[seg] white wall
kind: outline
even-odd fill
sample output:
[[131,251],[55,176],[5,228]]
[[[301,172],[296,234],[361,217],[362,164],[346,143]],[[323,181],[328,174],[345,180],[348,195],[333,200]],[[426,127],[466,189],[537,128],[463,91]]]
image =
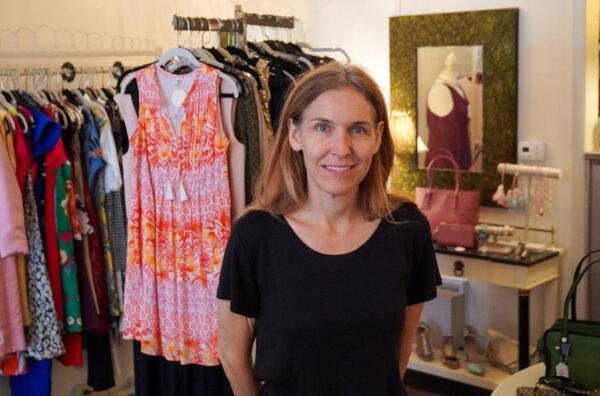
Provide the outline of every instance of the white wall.
[[[583,252],[584,229],[583,196],[583,154],[584,128],[590,129],[589,123],[584,126],[584,54],[585,0],[566,1],[562,0],[492,0],[484,2],[473,0],[399,0],[381,0],[374,3],[358,0],[331,0],[324,6],[320,0],[308,0],[308,19],[305,27],[309,42],[344,47],[355,62],[365,66],[373,75],[385,91],[389,91],[389,17],[393,16],[465,11],[516,7],[520,9],[519,50],[519,76],[518,131],[519,139],[540,139],[546,142],[548,154],[544,166],[563,168],[565,177],[554,186],[552,211],[542,219],[532,219],[532,227],[547,227],[554,224],[557,228],[557,245],[567,251],[562,261],[560,286],[562,295],[570,282],[575,261]],[[517,337],[517,292],[473,282],[467,318],[483,333],[488,325]],[[533,343],[543,330],[544,290],[538,290],[531,294],[531,342]],[[523,218],[500,209],[482,208],[480,220],[500,223],[523,224]],[[583,292],[578,300],[581,313],[586,302]],[[557,298],[547,298],[550,306]],[[556,293],[549,289],[549,297]]]

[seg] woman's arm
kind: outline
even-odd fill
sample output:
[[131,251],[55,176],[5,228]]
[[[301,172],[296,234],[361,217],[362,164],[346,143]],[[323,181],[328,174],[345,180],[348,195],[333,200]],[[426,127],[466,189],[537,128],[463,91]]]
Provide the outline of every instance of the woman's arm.
[[405,321],[401,336],[400,355],[400,360],[399,364],[401,377],[403,377],[409,361],[409,358],[412,352],[414,339],[424,305],[423,303],[407,306],[405,312]]
[[235,396],[256,396],[259,388],[259,382],[254,378],[251,354],[252,347],[255,334],[255,319],[250,318],[230,312],[230,301],[226,300],[219,300],[218,311],[219,349],[221,361],[226,375],[230,382]]

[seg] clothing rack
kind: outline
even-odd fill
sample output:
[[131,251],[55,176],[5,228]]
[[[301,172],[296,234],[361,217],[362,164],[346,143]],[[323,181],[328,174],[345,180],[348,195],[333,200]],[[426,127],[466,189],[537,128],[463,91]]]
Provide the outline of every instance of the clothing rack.
[[105,75],[111,76],[115,81],[119,79],[125,68],[120,62],[115,62],[112,67],[75,67],[71,62],[66,62],[60,67],[48,68],[50,67],[22,68],[0,68],[0,79],[6,78],[11,82],[13,86],[17,86],[20,79],[25,77],[25,87],[27,87],[29,82],[28,77],[33,77],[33,84],[39,78],[46,79],[46,84],[48,84],[48,77],[61,76],[61,83],[70,83],[74,81],[77,76],[86,76],[88,80],[95,81],[96,76]]
[[[47,25],[42,25],[32,29],[25,27],[14,29],[5,29],[0,32],[0,59],[24,59],[106,57],[160,57],[162,50],[153,40],[80,30],[72,32],[64,28],[53,28]],[[44,34],[52,34],[52,40],[49,46],[44,47],[39,45],[40,37]],[[21,36],[25,32],[31,36],[31,45],[27,48],[21,48]],[[59,36],[67,37],[68,45],[59,44]],[[82,43],[76,44],[78,37]]]
[[[241,5],[235,5],[235,19],[206,18],[200,17],[186,17],[175,15],[173,17],[172,24],[175,31],[209,31],[234,33],[235,46],[247,46],[247,26],[258,26],[287,29],[294,29],[296,19],[292,16],[283,16],[264,14],[247,13],[243,11]],[[347,54],[343,53],[348,59]]]
[[243,30],[241,34],[239,45],[246,47],[247,45],[247,29],[248,25],[288,29],[293,29],[295,26],[295,18],[292,16],[281,16],[262,14],[247,13],[243,11],[241,5],[235,5],[235,18],[242,21]]
[[172,24],[175,31],[207,31],[224,32],[243,33],[243,27],[241,21],[236,19],[205,18],[201,17],[186,17],[175,15],[173,17]]
[[497,172],[503,174],[525,176],[527,180],[525,211],[524,235],[523,237],[526,243],[530,229],[529,225],[530,221],[531,182],[533,177],[545,177],[553,179],[561,179],[563,174],[563,170],[556,168],[542,167],[518,164],[504,163],[499,163],[497,166]]

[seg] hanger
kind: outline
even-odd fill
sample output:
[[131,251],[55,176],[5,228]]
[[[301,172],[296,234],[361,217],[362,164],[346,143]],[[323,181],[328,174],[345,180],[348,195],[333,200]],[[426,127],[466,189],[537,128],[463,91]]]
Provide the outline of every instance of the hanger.
[[[16,130],[16,126],[13,119],[11,118],[10,113],[4,118],[9,125],[9,127],[12,131]],[[0,106],[8,110],[12,107],[11,106],[7,101],[3,95],[0,95]]]
[[[195,54],[186,48],[177,46],[168,51],[157,61],[156,66],[161,67],[174,57],[184,60],[193,70],[200,66],[200,61],[194,56]],[[219,76],[230,84],[235,98],[239,97],[240,88],[236,80],[235,80],[230,76],[220,71],[219,72]],[[219,69],[224,67],[224,65],[218,62],[201,58],[203,63]],[[122,91],[127,84],[122,84]],[[186,18],[187,23],[189,29],[189,22]]]
[[11,116],[14,115],[22,122],[24,134],[28,131],[28,124],[26,120],[16,107],[17,105],[16,99],[14,97],[8,90],[4,90],[3,81],[0,87],[1,92],[0,99],[0,106],[4,107],[9,113],[6,119],[12,131],[16,130],[16,126],[15,122]]
[[[218,42],[217,40],[218,45],[215,47],[218,52],[222,54],[226,61],[230,63],[234,63],[234,59],[232,55],[224,48],[221,46],[220,37],[220,32],[222,28],[224,25],[221,19],[217,17],[217,21],[219,22],[219,28],[217,29],[218,35]],[[228,43],[227,43],[229,46],[229,34],[228,37]]]
[[302,48],[305,48],[315,52],[338,52],[342,53],[344,57],[345,57],[347,62],[351,62],[351,59],[347,53],[344,49],[338,47],[330,48],[326,47],[314,48],[309,45],[309,44],[302,42],[298,42],[295,44]]

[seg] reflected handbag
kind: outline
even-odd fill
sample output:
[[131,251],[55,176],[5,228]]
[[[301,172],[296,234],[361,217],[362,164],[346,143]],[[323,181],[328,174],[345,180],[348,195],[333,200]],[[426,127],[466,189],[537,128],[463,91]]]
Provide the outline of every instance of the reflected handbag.
[[446,246],[458,246],[466,248],[473,248],[475,244],[475,226],[471,225],[455,224],[447,224],[444,222],[438,224],[437,228],[433,232],[433,239],[440,244]]
[[[416,203],[419,208],[427,218],[430,224],[434,241],[435,239],[435,233],[438,229],[438,225],[442,222],[449,225],[469,225],[473,226],[477,225],[479,218],[479,207],[480,195],[479,191],[461,191],[462,181],[460,170],[455,160],[449,156],[444,155],[440,155],[433,158],[427,166],[427,173],[428,187],[416,187]],[[433,187],[433,167],[434,163],[442,158],[450,161],[454,169],[455,181],[454,190],[438,189]]]
[[[543,357],[546,368],[546,376],[560,376],[572,379],[586,386],[590,389],[600,389],[600,322],[577,320],[573,318],[569,320],[569,307],[574,311],[574,299],[578,285],[588,270],[595,264],[599,263],[600,259],[591,260],[592,255],[600,252],[600,250],[595,250],[584,256],[579,262],[575,272],[574,279],[565,299],[563,310],[563,317],[557,321],[550,329],[546,330],[542,337],[538,341],[538,348]],[[591,261],[588,265],[584,267],[586,261]]]

